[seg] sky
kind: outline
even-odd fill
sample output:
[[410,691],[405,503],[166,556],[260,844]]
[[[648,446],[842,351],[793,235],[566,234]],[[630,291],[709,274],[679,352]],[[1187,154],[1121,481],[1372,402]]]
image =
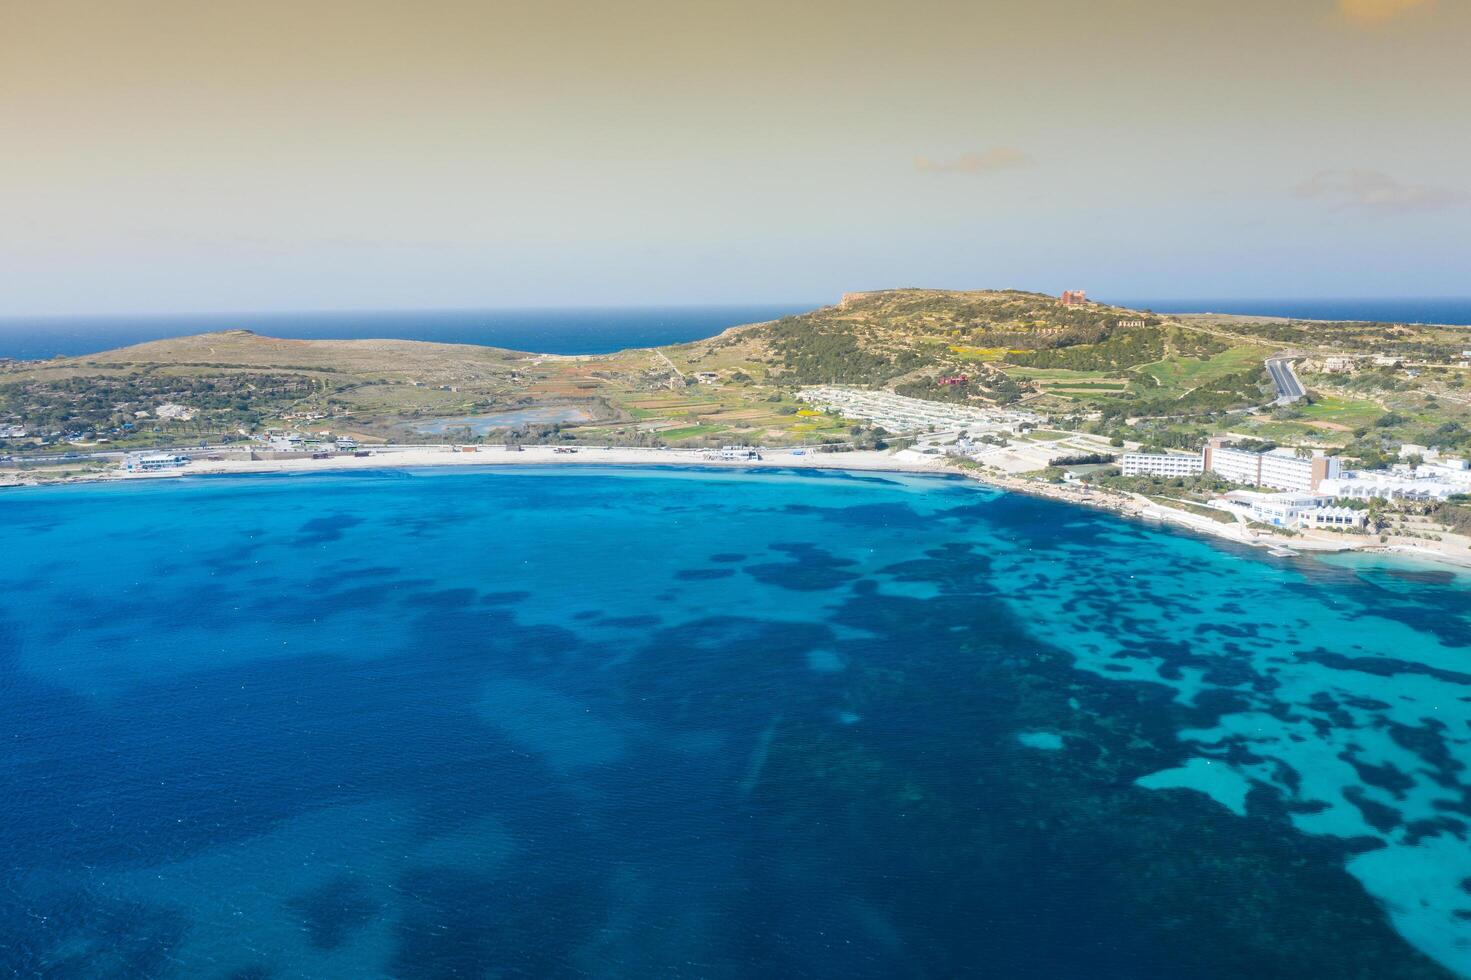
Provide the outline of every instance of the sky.
[[844,291],[892,287],[1087,289],[1091,295],[1135,298],[1471,295],[1471,0],[779,0],[524,0],[217,0],[0,0],[0,315],[831,301]]

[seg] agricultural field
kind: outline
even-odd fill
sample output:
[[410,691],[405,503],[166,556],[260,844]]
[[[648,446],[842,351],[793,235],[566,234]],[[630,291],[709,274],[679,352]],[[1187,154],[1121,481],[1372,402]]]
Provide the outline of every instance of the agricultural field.
[[1008,348],[986,347],[976,347],[956,345],[950,345],[949,351],[962,361],[985,363],[1002,361],[1011,352]]

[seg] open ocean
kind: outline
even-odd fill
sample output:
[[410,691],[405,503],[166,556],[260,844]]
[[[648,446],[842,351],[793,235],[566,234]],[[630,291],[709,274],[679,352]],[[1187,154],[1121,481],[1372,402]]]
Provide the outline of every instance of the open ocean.
[[498,310],[208,314],[117,317],[54,317],[0,318],[0,357],[27,359],[80,355],[153,340],[231,329],[248,329],[267,336],[298,339],[393,339],[482,345],[552,354],[600,354],[627,348],[677,344],[710,337],[731,326],[759,322],[810,309],[819,304],[756,304],[736,306],[708,306]]
[[1286,317],[1315,320],[1419,323],[1453,325],[1471,325],[1471,298],[1460,298],[1276,299],[1247,299],[1225,300],[1198,299],[1106,300],[1126,307],[1168,313],[1223,313],[1257,316]]
[[[58,317],[0,318],[0,357],[27,359],[80,355],[153,340],[242,327],[267,336],[303,339],[396,339],[484,345],[553,354],[598,354],[629,348],[682,343],[710,337],[731,326],[764,321],[817,308],[817,303],[645,308],[212,314],[117,317]],[[1279,300],[1107,300],[1129,307],[1167,312],[1217,312],[1321,319],[1471,324],[1471,299]]]
[[0,585],[0,974],[21,977],[650,977],[1431,978],[1471,972],[1471,577],[1373,558],[1284,559],[952,479],[891,475],[588,466],[183,479],[3,491]]

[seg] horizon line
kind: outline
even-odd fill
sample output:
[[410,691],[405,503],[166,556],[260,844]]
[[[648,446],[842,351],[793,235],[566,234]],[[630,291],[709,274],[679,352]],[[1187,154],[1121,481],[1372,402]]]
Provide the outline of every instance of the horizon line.
[[[640,311],[707,309],[746,309],[756,307],[787,307],[813,309],[834,305],[838,301],[816,302],[809,300],[754,300],[746,302],[710,302],[623,304],[598,304],[412,307],[327,307],[111,312],[58,312],[0,313],[0,325],[31,321],[156,319],[184,319],[196,317],[375,316],[407,315]],[[1129,305],[1143,309],[1148,304],[1361,302],[1426,302],[1471,301],[1471,293],[1426,295],[1402,294],[1365,295],[1184,296],[1113,299],[1100,296],[1093,301],[1110,305]],[[1007,291],[1003,289],[982,288],[973,290],[941,289],[936,291],[964,292]],[[875,289],[856,292],[885,292],[891,289]],[[894,289],[932,287],[891,287]]]
[[272,317],[307,315],[328,316],[499,313],[633,311],[707,309],[746,309],[755,307],[786,306],[808,308],[835,303],[812,303],[808,301],[772,301],[687,303],[531,305],[501,306],[391,307],[320,307],[165,311],[93,312],[62,312],[0,313],[0,324],[31,320],[52,320],[160,318],[177,319],[196,317]]

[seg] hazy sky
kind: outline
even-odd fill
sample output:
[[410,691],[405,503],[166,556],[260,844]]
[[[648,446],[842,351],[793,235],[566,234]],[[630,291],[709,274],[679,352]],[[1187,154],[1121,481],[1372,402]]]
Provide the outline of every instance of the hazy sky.
[[0,313],[617,304],[827,300],[846,290],[899,286],[1082,288],[1101,296],[1471,295],[1471,0],[926,0],[499,2],[337,0],[0,0]]

